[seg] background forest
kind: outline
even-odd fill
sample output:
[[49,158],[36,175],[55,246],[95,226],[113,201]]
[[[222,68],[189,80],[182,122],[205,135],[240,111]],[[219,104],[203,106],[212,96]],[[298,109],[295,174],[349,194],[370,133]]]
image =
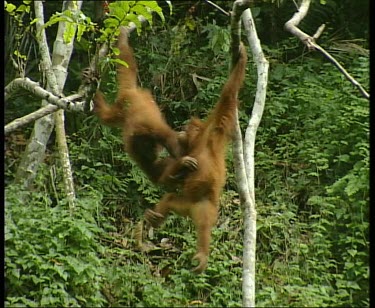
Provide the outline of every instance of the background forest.
[[[74,212],[70,211],[63,191],[61,169],[54,136],[49,141],[45,159],[31,188],[26,190],[15,181],[15,173],[34,125],[25,126],[5,137],[5,267],[6,307],[85,306],[105,307],[198,306],[241,306],[242,252],[243,233],[242,214],[235,182],[231,149],[228,149],[227,182],[222,195],[219,222],[214,230],[208,269],[201,275],[191,274],[191,260],[195,247],[195,230],[190,220],[175,216],[169,217],[163,228],[156,230],[150,240],[155,246],[146,253],[136,250],[133,231],[144,211],[157,203],[164,191],[148,181],[123,150],[121,130],[102,126],[95,115],[66,112],[66,129],[77,200]],[[252,10],[260,40],[270,66],[266,105],[257,136],[255,155],[257,222],[256,302],[258,306],[285,306],[308,307],[338,306],[367,307],[369,301],[369,104],[335,67],[319,54],[306,50],[299,40],[283,30],[283,25],[295,12],[293,1],[256,1]],[[161,2],[166,22],[155,16],[153,25],[130,35],[139,65],[139,75],[142,86],[152,90],[170,125],[178,130],[193,115],[204,117],[214,104],[227,77],[229,65],[230,30],[228,18],[204,1],[174,1],[172,16],[168,4]],[[300,27],[311,34],[324,22],[327,26],[319,41],[365,88],[369,90],[369,54],[368,0],[326,0],[324,5],[315,0]],[[6,13],[5,46],[5,85],[18,75],[9,59],[15,50],[29,51],[26,71],[28,77],[39,81],[37,45],[30,31],[30,17],[25,16],[20,22]],[[81,72],[88,64],[88,47],[91,33],[75,44],[64,95],[77,91]],[[250,55],[246,79],[240,95],[240,123],[246,129],[255,94],[256,70]],[[6,102],[5,123],[38,109],[41,100],[21,91]],[[117,92],[115,69],[103,76],[101,88],[112,100]],[[45,7],[46,20],[57,11],[61,11],[62,1],[46,1]],[[95,1],[83,2],[82,11],[88,16],[95,16]],[[46,28],[51,49],[56,35],[57,25]],[[222,8],[230,11],[232,1],[216,1]]]

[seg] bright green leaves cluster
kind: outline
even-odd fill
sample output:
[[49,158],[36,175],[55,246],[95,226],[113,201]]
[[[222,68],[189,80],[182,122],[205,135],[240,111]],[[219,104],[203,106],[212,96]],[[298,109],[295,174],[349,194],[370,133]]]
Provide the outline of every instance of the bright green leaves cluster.
[[142,30],[142,22],[140,17],[143,17],[152,27],[153,21],[152,13],[157,13],[164,23],[164,16],[161,8],[157,3],[157,1],[116,1],[109,4],[109,11],[108,15],[104,21],[104,28],[100,29],[101,35],[98,40],[99,43],[109,42],[109,44],[111,51],[104,60],[102,65],[111,64],[116,64],[116,63],[127,66],[125,62],[112,56],[120,54],[118,48],[114,47],[112,43],[116,40],[119,33],[119,26],[127,26],[132,22],[136,27],[137,33],[140,34]]
[[[23,29],[22,34],[16,32],[15,34],[17,49],[13,53],[16,57],[18,61],[18,66],[22,67],[27,59],[27,56],[23,54],[18,48],[20,47],[21,43],[24,33],[30,31],[30,26],[34,24],[38,20],[32,18],[30,13],[31,9],[30,5],[32,1],[28,0],[24,0],[18,7],[15,5],[5,0],[5,11],[15,20],[16,24],[19,28]],[[30,24],[25,23],[23,19],[25,15],[30,17]]]
[[14,16],[18,13],[24,13],[22,12],[30,13],[30,3],[33,1],[29,0],[24,0],[22,4],[17,7],[17,6],[11,3],[8,3],[8,1],[5,1],[5,9],[10,15]]
[[95,23],[92,22],[90,17],[89,17],[84,14],[80,10],[76,10],[74,13],[70,10],[66,10],[62,12],[58,12],[51,16],[51,18],[45,23],[44,27],[48,27],[54,24],[61,22],[66,22],[66,27],[64,33],[64,43],[69,44],[73,38],[75,34],[75,27],[77,27],[77,41],[80,41],[82,36],[85,32],[89,32],[94,31]]
[[106,36],[110,36],[111,32],[115,31],[121,26],[128,26],[132,21],[135,25],[138,33],[140,33],[142,28],[142,24],[139,18],[142,15],[152,27],[153,12],[157,13],[164,23],[164,16],[162,10],[156,1],[117,1],[109,4],[109,13],[108,18],[105,19],[104,24],[105,28],[103,33],[104,35],[103,40]]

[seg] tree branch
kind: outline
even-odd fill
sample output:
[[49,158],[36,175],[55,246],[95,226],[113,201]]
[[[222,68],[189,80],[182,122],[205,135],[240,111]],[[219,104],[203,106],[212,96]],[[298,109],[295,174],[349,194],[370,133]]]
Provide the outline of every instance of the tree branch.
[[4,127],[4,131],[5,135],[6,135],[12,132],[18,128],[26,125],[39,119],[56,111],[59,109],[57,106],[49,104],[41,108],[36,111],[25,116],[20,118],[18,118],[9,123]]
[[313,36],[308,35],[297,27],[307,14],[310,4],[311,0],[303,0],[298,10],[289,21],[286,22],[284,26],[285,30],[289,32],[303,42],[307,46],[309,50],[317,50],[321,52],[333,65],[337,67],[340,72],[356,87],[358,88],[361,93],[365,98],[369,99],[369,95],[366,90],[362,87],[360,83],[353,78],[335,58],[331,55],[323,48],[314,41],[320,36],[324,29],[324,25],[320,26],[317,31]]
[[49,104],[32,113],[20,118],[14,120],[6,125],[4,129],[5,134],[8,134],[13,131],[20,127],[28,124],[56,111],[60,108],[70,111],[83,111],[86,103],[85,101],[74,102],[74,100],[80,99],[84,96],[81,94],[74,94],[70,96],[62,98],[54,95],[41,87],[38,83],[32,81],[28,78],[16,78],[5,87],[5,102],[11,94],[19,88],[22,88],[30,92],[41,99],[46,100]]
[[227,16],[230,16],[230,13],[229,13],[223,9],[218,5],[212,2],[213,1],[205,0],[205,2],[214,7],[220,11]]
[[[65,119],[64,110],[61,109],[54,113],[55,123],[56,139],[59,151],[58,152],[62,169],[63,181],[66,198],[69,204],[69,208],[72,215],[75,208],[75,198],[76,200],[73,176],[69,155],[69,151],[67,143],[65,127]],[[52,68],[58,82],[60,93],[62,93],[67,76],[68,65],[73,51],[75,35],[76,35],[77,25],[73,24],[72,27],[72,36],[70,42],[65,42],[63,38],[64,34],[67,30],[67,22],[63,21],[60,21],[58,26],[57,35],[54,43],[53,64]],[[83,0],[74,1],[68,0],[64,0],[63,5],[63,10],[69,10],[74,15],[80,12]]]
[[[35,2],[36,14],[39,18],[37,22],[37,30],[40,36],[39,48],[41,51],[41,66],[49,86],[52,90],[52,93],[40,86],[40,84],[27,78],[17,78],[10,82],[5,88],[5,102],[17,89],[22,88],[30,92],[43,100],[47,101],[50,105],[45,106],[32,113],[14,120],[3,127],[6,135],[21,127],[59,110],[60,108],[68,111],[81,112],[91,111],[93,107],[91,103],[99,82],[96,73],[99,60],[107,54],[108,50],[108,46],[104,43],[100,48],[97,56],[92,59],[88,68],[83,71],[82,83],[77,92],[79,92],[63,98],[58,96],[59,91],[57,86],[56,77],[52,69],[52,63],[49,54],[48,46],[45,34],[43,30],[43,9],[42,2]],[[136,29],[136,25],[131,22],[128,27],[130,33]],[[147,21],[144,17],[138,16],[139,20],[143,22]],[[75,101],[79,99],[86,99],[83,101]]]
[[82,98],[82,94],[75,94],[68,97],[62,98],[52,94],[40,86],[39,83],[33,81],[26,77],[27,78],[19,78],[15,79],[8,84],[5,88],[5,102],[11,94],[19,88],[22,88],[30,92],[36,96],[60,108],[70,111],[83,111],[84,102],[75,102],[71,101],[77,99]]

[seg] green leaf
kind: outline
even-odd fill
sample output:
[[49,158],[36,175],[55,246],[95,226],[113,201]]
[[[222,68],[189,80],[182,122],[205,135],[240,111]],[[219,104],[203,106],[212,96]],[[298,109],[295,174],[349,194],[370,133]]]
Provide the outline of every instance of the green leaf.
[[69,22],[67,22],[65,26],[65,30],[63,36],[64,42],[65,44],[69,44],[72,40],[74,36],[75,32],[75,25],[73,23]]
[[351,249],[348,250],[349,255],[352,255],[350,256],[355,257],[357,253],[357,250]]
[[114,18],[108,18],[104,20],[104,24],[105,28],[117,28],[119,25],[119,20]]
[[30,23],[30,25],[32,25],[40,20],[38,19],[40,18],[34,18]]
[[77,39],[78,43],[80,41],[82,36],[86,29],[86,26],[81,24],[78,24],[77,31]]
[[120,49],[116,47],[112,47],[113,54],[114,53],[117,57],[120,53]]
[[28,59],[27,58],[26,55],[22,55],[18,50],[16,50],[14,51],[14,55],[15,55],[20,58],[24,60]]
[[30,6],[27,6],[23,4],[22,4],[15,10],[18,12],[25,12],[29,13],[30,11]]
[[68,275],[68,273],[64,271],[64,267],[62,266],[58,266],[60,265],[55,264],[54,268],[57,273],[58,273],[60,277],[64,279],[66,281],[67,281]]
[[361,290],[361,288],[357,282],[355,281],[348,281],[347,286],[348,288],[356,290]]
[[149,23],[151,27],[152,25],[152,14],[148,11],[146,7],[138,3],[132,8],[132,12],[138,13],[136,14],[143,16]]
[[120,59],[117,58],[112,60],[113,63],[117,63],[126,67],[127,68],[129,67],[128,63],[127,63],[124,61]]
[[67,17],[63,16],[58,16],[54,15],[56,16],[52,16],[49,21],[48,21],[44,24],[43,28],[46,28],[61,21],[61,22],[66,21],[67,21]]
[[339,161],[345,162],[349,162],[350,160],[350,156],[347,154],[342,154],[344,155],[340,155],[338,158]]
[[17,7],[13,4],[9,3],[6,3],[6,4],[5,8],[8,13],[12,13]]
[[137,4],[142,5],[149,8],[152,11],[157,13],[163,22],[165,22],[165,19],[161,8],[158,4],[157,1],[138,1]]
[[260,12],[261,12],[261,8],[259,7],[251,7],[251,11],[253,18],[257,18],[255,17],[259,16]]
[[137,15],[133,14],[134,13],[130,13],[127,15],[126,16],[125,20],[128,22],[133,22],[136,26],[137,32],[139,33],[141,32],[142,24],[140,20],[138,19]]

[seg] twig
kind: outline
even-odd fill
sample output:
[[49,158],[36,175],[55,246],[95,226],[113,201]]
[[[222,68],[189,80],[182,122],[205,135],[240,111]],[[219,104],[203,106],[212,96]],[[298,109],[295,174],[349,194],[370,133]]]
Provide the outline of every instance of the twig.
[[230,16],[230,13],[226,11],[216,4],[211,1],[207,0],[205,0],[205,2],[213,6],[227,16]]
[[325,28],[325,24],[322,24],[318,29],[314,35],[313,34],[313,39],[316,40],[320,37],[323,32]]

